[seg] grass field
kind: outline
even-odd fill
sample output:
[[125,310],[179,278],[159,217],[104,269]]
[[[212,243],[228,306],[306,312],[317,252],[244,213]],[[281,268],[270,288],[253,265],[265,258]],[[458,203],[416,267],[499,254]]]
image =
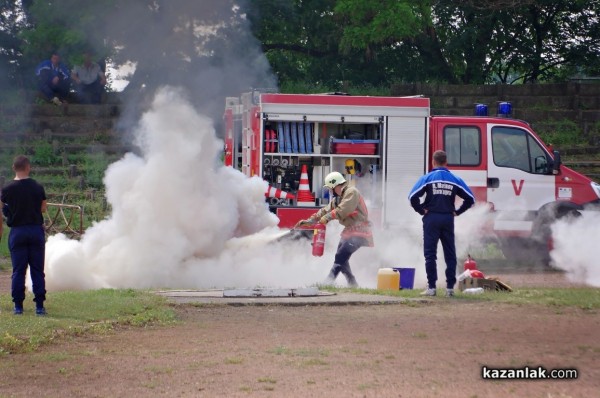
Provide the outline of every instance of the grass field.
[[6,263],[10,259],[10,255],[8,247],[8,236],[10,229],[10,228],[5,225],[4,224],[3,230],[3,234],[0,241],[0,260],[2,259],[6,259],[7,261],[0,261],[0,271],[1,270],[6,267]]
[[123,290],[103,289],[101,290],[49,293],[46,307],[49,315],[42,317],[35,316],[33,305],[29,300],[25,304],[25,314],[18,316],[12,315],[12,304],[9,293],[0,295],[0,355],[12,353],[31,351],[58,338],[93,333],[105,333],[117,327],[127,325],[141,327],[150,324],[167,324],[175,321],[175,313],[168,305],[165,299],[149,292],[129,289]]
[[[33,304],[25,308],[25,314],[21,316],[13,316],[9,293],[0,295],[0,355],[5,354],[31,351],[60,337],[84,335],[90,333],[106,333],[122,325],[140,327],[150,324],[169,324],[176,321],[175,313],[165,299],[150,292],[130,289],[120,290],[103,289],[99,290],[49,293],[47,303],[48,317],[36,317],[33,312]],[[459,301],[508,303],[519,306],[548,306],[560,311],[576,308],[594,313],[600,306],[600,289],[588,288],[524,288],[511,293],[489,292],[484,295],[469,295],[458,293],[453,300]],[[409,298],[419,298],[419,290],[383,291],[372,289],[346,289],[323,287],[327,291],[398,296]],[[420,301],[408,301],[407,305],[420,306]]]
[[[518,305],[542,305],[560,308],[561,307],[574,307],[586,310],[596,310],[600,308],[600,288],[578,288],[521,288],[511,292],[491,292],[487,291],[485,294],[477,295],[464,294],[457,292],[455,299],[459,300],[478,301],[489,301],[501,303],[508,303]],[[416,298],[420,297],[420,290],[401,290],[397,291],[368,289],[342,289],[322,287],[323,290],[334,291],[345,291],[366,294],[370,294]]]

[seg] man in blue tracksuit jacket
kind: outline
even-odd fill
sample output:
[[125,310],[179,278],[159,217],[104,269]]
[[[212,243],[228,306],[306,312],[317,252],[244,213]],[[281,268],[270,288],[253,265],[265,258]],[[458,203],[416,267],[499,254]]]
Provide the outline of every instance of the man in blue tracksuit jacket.
[[70,70],[60,61],[60,57],[57,53],[53,53],[50,59],[42,62],[38,65],[35,72],[38,79],[38,87],[46,100],[58,105],[62,104],[68,97],[70,88]]
[[[415,211],[423,216],[424,257],[428,283],[428,288],[421,295],[436,296],[437,268],[437,249],[438,241],[441,240],[446,264],[446,272],[447,296],[454,296],[453,288],[456,281],[456,266],[457,262],[455,246],[454,229],[454,217],[463,213],[474,204],[474,196],[471,190],[461,178],[450,172],[447,168],[447,154],[443,151],[439,150],[433,153],[433,170],[419,179],[412,189],[409,195],[410,202]],[[456,210],[455,206],[456,195],[463,199],[462,205]],[[425,199],[421,202],[423,195]]]

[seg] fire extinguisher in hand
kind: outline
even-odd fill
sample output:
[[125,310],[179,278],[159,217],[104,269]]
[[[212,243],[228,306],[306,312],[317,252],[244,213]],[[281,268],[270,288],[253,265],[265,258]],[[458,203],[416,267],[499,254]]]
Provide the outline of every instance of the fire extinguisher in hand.
[[312,255],[318,257],[322,256],[324,252],[326,233],[326,225],[321,223],[317,223],[313,226],[314,232],[312,244]]

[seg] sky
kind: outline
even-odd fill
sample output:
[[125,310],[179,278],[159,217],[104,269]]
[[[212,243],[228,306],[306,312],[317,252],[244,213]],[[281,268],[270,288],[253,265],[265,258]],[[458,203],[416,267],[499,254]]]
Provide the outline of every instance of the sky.
[[111,63],[107,63],[107,74],[112,76],[111,86],[110,87],[113,91],[117,92],[121,92],[126,88],[129,83],[129,77],[134,73],[136,68],[136,64],[132,62],[129,62],[122,65],[115,65]]

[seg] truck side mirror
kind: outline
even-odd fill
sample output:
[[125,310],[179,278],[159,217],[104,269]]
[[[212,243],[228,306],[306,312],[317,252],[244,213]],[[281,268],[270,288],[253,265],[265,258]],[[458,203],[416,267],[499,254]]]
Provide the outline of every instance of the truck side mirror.
[[560,151],[554,150],[553,153],[554,157],[553,168],[553,174],[556,175],[560,174],[560,167],[562,163],[561,160],[561,156],[559,152]]

